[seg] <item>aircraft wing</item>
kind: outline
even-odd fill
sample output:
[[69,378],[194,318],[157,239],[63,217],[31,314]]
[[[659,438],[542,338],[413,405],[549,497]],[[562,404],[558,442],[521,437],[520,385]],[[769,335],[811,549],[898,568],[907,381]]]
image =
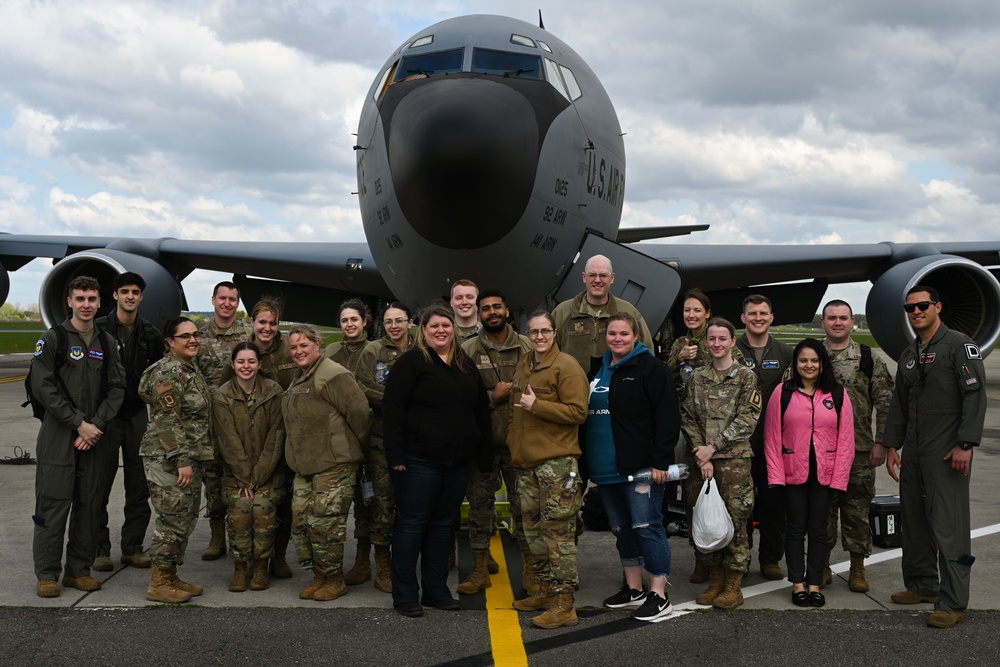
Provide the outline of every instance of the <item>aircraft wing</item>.
[[[105,303],[110,304],[110,282],[117,273],[128,271],[139,273],[148,282],[142,314],[155,322],[159,322],[184,307],[184,298],[178,283],[195,268],[235,274],[241,289],[244,305],[249,308],[261,293],[279,293],[286,301],[286,315],[291,319],[294,313],[305,321],[325,324],[324,317],[315,317],[318,303],[323,311],[332,311],[340,300],[353,296],[387,299],[393,296],[381,276],[366,243],[283,243],[224,241],[188,241],[173,239],[142,239],[114,237],[43,236],[0,234],[0,269],[15,270],[37,257],[53,258],[58,262],[43,284],[40,305],[45,322],[61,320],[64,304],[62,291],[69,276],[85,273],[96,276],[108,288]],[[0,288],[5,300],[9,287],[7,273],[3,270]],[[263,277],[268,281],[256,280],[247,276]]]

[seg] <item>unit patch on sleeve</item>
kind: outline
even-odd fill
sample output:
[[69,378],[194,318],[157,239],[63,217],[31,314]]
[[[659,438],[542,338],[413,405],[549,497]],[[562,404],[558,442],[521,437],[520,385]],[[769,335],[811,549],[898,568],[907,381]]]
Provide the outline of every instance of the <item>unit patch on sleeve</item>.
[[968,359],[982,359],[981,351],[978,346],[974,343],[965,343],[965,351]]

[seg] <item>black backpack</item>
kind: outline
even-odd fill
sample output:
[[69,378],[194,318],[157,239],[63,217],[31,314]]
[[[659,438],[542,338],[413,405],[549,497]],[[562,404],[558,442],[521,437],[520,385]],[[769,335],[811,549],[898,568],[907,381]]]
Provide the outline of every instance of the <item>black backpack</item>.
[[[60,324],[52,328],[56,334],[57,343],[56,344],[55,373],[57,384],[62,395],[75,407],[74,403],[59,374],[59,370],[66,362],[68,343],[68,337],[66,331]],[[40,420],[44,420],[46,409],[43,403],[33,394],[31,384],[31,374],[33,367],[33,360],[24,382],[26,397],[26,401],[21,404],[22,408],[30,406],[32,411],[32,416]],[[101,396],[106,393],[108,382],[108,374],[107,367],[108,355],[107,332],[96,330],[97,335],[102,352],[102,373]]]

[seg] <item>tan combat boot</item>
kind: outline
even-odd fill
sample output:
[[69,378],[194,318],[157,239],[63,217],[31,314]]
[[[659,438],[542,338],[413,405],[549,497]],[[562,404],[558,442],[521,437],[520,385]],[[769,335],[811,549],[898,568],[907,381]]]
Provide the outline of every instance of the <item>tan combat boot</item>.
[[851,564],[849,576],[849,588],[852,592],[865,593],[869,591],[870,587],[866,574],[863,554],[851,553]]
[[356,560],[354,566],[343,575],[344,580],[347,585],[358,585],[372,579],[370,559],[371,551],[371,543],[369,538],[359,538],[357,544]]
[[159,567],[153,564],[151,582],[147,589],[146,600],[171,604],[181,604],[189,601],[193,595],[175,587],[171,580],[175,567],[167,568]]
[[714,566],[709,571],[709,577],[711,581],[707,589],[697,596],[696,603],[700,605],[711,605],[714,601],[722,592],[726,583],[726,573],[722,566]]
[[234,561],[234,573],[229,584],[229,591],[234,592],[243,592],[247,590],[247,582],[248,570],[246,561]]
[[723,591],[712,602],[712,606],[716,608],[729,611],[734,609],[743,604],[744,600],[741,589],[743,576],[744,573],[729,569],[726,573],[725,586]]
[[574,626],[578,624],[578,620],[574,606],[574,597],[572,592],[560,591],[555,595],[556,599],[553,605],[541,614],[531,619],[532,624],[539,628],[550,629],[566,626]]
[[315,592],[322,586],[325,581],[325,576],[318,567],[313,567],[314,579],[312,583],[300,590],[299,595],[299,599],[312,599]]
[[830,563],[833,549],[832,545],[828,550],[826,556],[825,564],[820,585],[820,588],[823,589],[832,582],[833,575]]
[[176,573],[176,568],[174,568],[171,577],[171,582],[174,587],[187,593],[189,593],[193,596],[199,596],[204,592],[204,588],[199,585],[186,582],[180,579]]
[[473,567],[467,579],[460,583],[457,590],[461,594],[474,594],[483,589],[491,587],[492,583],[488,571],[488,564],[489,554],[488,550],[473,550]]
[[540,583],[538,591],[534,594],[520,600],[514,600],[512,607],[520,611],[534,611],[551,608],[556,602],[556,595],[550,591],[550,582],[546,580]]
[[331,601],[342,596],[348,592],[342,572],[325,577],[323,584],[313,593],[312,599],[318,601]]
[[499,573],[499,566],[498,562],[494,559],[489,549],[486,550],[487,558],[487,572],[491,575]]
[[251,575],[250,590],[257,591],[269,589],[270,579],[268,571],[268,559],[255,559],[252,566]]
[[225,519],[215,519],[210,521],[211,534],[209,544],[203,552],[201,556],[202,560],[216,560],[226,553],[225,528]]
[[709,577],[709,568],[704,562],[702,553],[695,548],[695,569],[689,577],[689,582],[698,584],[708,581]]
[[376,573],[374,581],[374,586],[379,590],[386,593],[392,593],[391,567],[391,555],[389,545],[375,545],[375,551]]

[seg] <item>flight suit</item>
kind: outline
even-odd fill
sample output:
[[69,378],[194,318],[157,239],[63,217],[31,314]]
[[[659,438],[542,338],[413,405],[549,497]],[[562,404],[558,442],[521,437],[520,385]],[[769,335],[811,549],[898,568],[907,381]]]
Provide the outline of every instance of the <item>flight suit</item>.
[[[57,335],[53,329],[46,331],[37,343],[31,366],[30,379],[33,395],[47,408],[37,438],[37,457],[33,543],[32,548],[35,574],[39,580],[58,580],[62,567],[63,539],[68,520],[69,528],[66,552],[65,575],[72,578],[89,576],[96,548],[99,524],[100,494],[106,472],[103,465],[103,450],[110,445],[103,438],[91,449],[82,452],[73,446],[80,425],[84,420],[104,431],[119,411],[124,397],[125,376],[114,340],[95,327],[89,346],[67,319],[60,325],[67,334],[66,359],[56,373]],[[107,365],[107,384],[103,386],[103,365]],[[98,336],[106,338],[103,351]]]
[[890,404],[884,442],[887,447],[901,449],[900,495],[902,514],[902,570],[905,588],[920,595],[940,597],[935,609],[960,612],[968,608],[971,550],[969,490],[970,477],[955,471],[944,456],[960,442],[979,443],[982,437],[987,401],[984,366],[979,348],[965,335],[942,324],[926,347],[920,347],[919,338],[900,355],[896,378],[896,391]]
[[[759,524],[758,560],[761,565],[776,563],[783,559],[784,552],[785,526],[784,488],[779,486],[771,488],[768,482],[767,466],[764,454],[764,431],[765,415],[763,410],[750,440],[753,455],[751,466],[755,495],[753,517]],[[766,402],[780,382],[788,378],[789,370],[793,361],[793,348],[769,334],[767,343],[761,351],[759,363],[756,357],[754,347],[750,345],[747,335],[742,334],[735,345],[743,354],[744,364],[757,376],[759,391]],[[747,526],[749,544],[753,544],[753,519]]]

